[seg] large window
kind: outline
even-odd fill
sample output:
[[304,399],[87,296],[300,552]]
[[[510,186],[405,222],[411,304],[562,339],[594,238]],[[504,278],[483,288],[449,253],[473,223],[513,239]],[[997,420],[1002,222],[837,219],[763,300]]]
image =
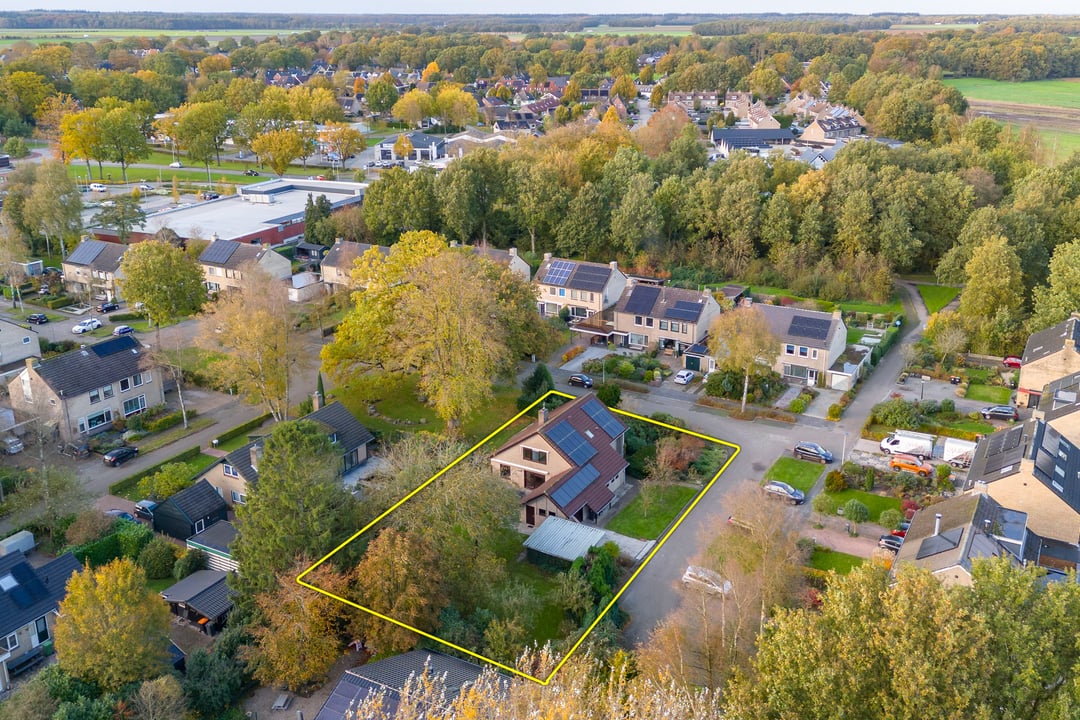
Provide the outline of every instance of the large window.
[[235,491],[231,491],[231,496],[233,504],[246,504],[246,494],[240,492],[233,490]]
[[124,416],[126,417],[141,412],[147,408],[145,395],[141,395],[124,401],[123,406]]
[[0,649],[10,651],[15,649],[19,646],[17,633],[13,633],[3,638],[0,638]]
[[79,420],[79,431],[85,433],[112,422],[112,413],[110,409],[106,409],[101,412]]
[[532,462],[539,464],[546,464],[547,455],[546,451],[525,447],[522,448],[523,459]]
[[237,471],[231,464],[225,463],[223,466],[223,474],[228,477],[237,478],[239,477],[239,473]]
[[121,393],[126,392],[131,388],[131,383],[129,378],[124,378],[119,381],[119,385]]

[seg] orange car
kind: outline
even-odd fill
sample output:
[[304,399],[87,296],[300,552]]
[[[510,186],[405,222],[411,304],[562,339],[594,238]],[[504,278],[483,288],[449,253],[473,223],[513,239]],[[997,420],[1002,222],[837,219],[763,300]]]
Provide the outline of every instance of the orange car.
[[913,456],[904,454],[895,454],[890,457],[889,466],[890,470],[911,472],[921,477],[929,477],[934,471],[934,467],[928,463],[922,462]]

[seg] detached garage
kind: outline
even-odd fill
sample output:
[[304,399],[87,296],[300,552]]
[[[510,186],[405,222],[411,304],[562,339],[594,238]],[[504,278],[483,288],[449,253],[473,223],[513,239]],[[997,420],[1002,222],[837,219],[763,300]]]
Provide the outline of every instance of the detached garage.
[[569,567],[575,560],[586,555],[590,548],[603,545],[606,537],[605,532],[601,529],[555,516],[548,516],[539,527],[534,530],[524,543],[528,559],[535,563]]
[[153,514],[153,530],[183,541],[202,532],[218,521],[227,520],[228,506],[208,481],[202,479],[190,487],[175,494],[159,504]]

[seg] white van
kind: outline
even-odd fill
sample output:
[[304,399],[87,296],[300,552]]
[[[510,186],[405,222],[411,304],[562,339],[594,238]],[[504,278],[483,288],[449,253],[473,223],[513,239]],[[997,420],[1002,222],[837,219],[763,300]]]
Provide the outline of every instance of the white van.
[[880,444],[881,451],[886,454],[903,453],[915,456],[921,461],[932,458],[935,438],[933,435],[911,431],[898,429],[893,433],[885,437]]
[[731,589],[730,581],[725,580],[717,573],[709,569],[691,565],[687,569],[682,577],[682,582],[687,586],[694,587],[708,594],[718,595],[730,593]]

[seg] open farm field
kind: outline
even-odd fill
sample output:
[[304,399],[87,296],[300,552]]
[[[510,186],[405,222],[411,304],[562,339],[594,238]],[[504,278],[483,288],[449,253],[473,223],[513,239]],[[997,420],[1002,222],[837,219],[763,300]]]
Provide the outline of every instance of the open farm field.
[[967,29],[974,30],[977,26],[972,23],[932,23],[930,24],[905,24],[893,25],[885,32],[894,34],[899,33],[925,33],[952,30],[962,30]]
[[685,36],[693,34],[691,25],[661,25],[642,27],[632,27],[600,25],[587,28],[580,33],[571,33],[569,34],[614,35],[644,35],[649,34],[656,35]]
[[203,36],[212,44],[224,38],[238,38],[246,36],[259,40],[276,35],[285,35],[293,31],[271,30],[245,30],[241,29],[233,30],[214,29],[198,30],[142,29],[62,29],[6,28],[0,32],[0,48],[9,46],[15,42],[23,41],[32,43],[93,42],[106,39],[119,39],[127,37],[156,37],[162,35],[170,37],[184,37]]
[[1027,82],[1010,82],[979,78],[954,78],[943,80],[944,84],[957,88],[969,101],[977,101],[1080,109],[1080,78],[1047,80]]

